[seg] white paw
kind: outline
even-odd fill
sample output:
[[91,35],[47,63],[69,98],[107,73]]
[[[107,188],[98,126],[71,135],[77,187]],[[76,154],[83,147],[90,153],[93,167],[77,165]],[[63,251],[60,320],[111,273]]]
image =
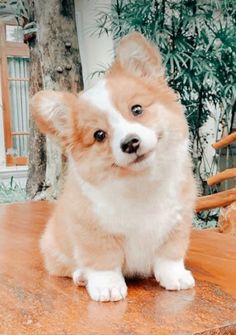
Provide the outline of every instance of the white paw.
[[125,298],[127,295],[127,287],[123,277],[120,272],[112,271],[89,271],[87,278],[88,280],[86,288],[91,298],[96,301],[106,302],[107,301],[118,301]]
[[157,261],[155,268],[155,276],[160,285],[161,286],[168,290],[177,290],[193,288],[195,285],[195,281],[190,271],[189,271],[185,269],[183,261],[177,261],[163,260],[164,259]]
[[75,285],[80,286],[85,286],[86,284],[86,280],[84,276],[83,270],[82,269],[78,269],[72,273],[72,278]]
[[160,286],[161,286],[168,290],[177,290],[193,288],[195,286],[195,282],[193,277],[190,271],[186,270],[183,270],[182,273],[177,274],[179,275],[169,275],[165,274],[165,275],[160,277]]

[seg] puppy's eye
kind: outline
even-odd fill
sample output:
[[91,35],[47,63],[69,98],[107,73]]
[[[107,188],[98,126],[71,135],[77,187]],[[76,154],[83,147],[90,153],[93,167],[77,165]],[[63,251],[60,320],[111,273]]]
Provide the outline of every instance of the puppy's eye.
[[137,116],[142,115],[144,111],[143,110],[142,106],[137,104],[138,105],[135,105],[131,107],[131,111],[134,116]]
[[106,136],[106,132],[102,130],[98,130],[94,133],[94,137],[97,142],[103,142],[105,140]]

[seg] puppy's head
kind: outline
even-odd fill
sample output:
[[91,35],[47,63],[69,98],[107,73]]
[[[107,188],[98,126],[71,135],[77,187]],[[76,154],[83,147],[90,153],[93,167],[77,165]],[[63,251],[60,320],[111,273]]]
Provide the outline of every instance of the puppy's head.
[[168,145],[173,145],[184,140],[187,136],[187,129],[181,105],[176,101],[176,96],[166,83],[159,53],[143,36],[137,33],[133,33],[122,39],[118,47],[115,61],[107,75],[93,87],[81,93],[77,96],[67,92],[42,91],[35,95],[31,102],[33,115],[41,131],[53,136],[58,141],[71,157],[76,167],[83,178],[88,179],[99,177],[101,179],[112,175],[123,176],[140,173],[148,173],[168,149]]

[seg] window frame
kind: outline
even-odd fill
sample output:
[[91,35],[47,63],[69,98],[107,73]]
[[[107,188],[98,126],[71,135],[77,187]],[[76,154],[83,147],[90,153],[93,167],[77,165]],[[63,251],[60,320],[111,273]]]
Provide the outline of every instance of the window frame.
[[[18,165],[28,165],[28,158],[25,156],[14,156],[10,153],[13,148],[13,137],[16,133],[12,132],[11,122],[10,99],[9,86],[8,69],[8,65],[7,58],[12,56],[13,57],[29,57],[29,49],[27,45],[23,43],[19,42],[10,42],[6,40],[6,25],[12,25],[16,26],[18,24],[14,21],[6,22],[0,22],[0,49],[1,71],[1,82],[2,96],[3,114],[4,136],[5,141],[6,163],[7,166]],[[30,134],[23,132],[18,132],[17,134],[24,136]]]

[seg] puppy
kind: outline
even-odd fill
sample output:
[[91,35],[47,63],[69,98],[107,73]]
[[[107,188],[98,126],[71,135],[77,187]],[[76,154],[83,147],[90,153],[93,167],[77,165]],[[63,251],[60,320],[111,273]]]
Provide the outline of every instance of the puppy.
[[124,277],[142,276],[147,277],[154,275],[159,284],[168,290],[188,289],[194,287],[194,280],[191,273],[184,267],[184,257],[187,249],[196,193],[188,149],[188,129],[183,109],[176,95],[166,82],[159,51],[139,33],[132,33],[122,39],[117,49],[116,58],[110,70],[94,87],[82,92],[78,96],[65,92],[41,91],[32,100],[32,112],[41,131],[54,137],[60,144],[68,157],[68,172],[63,192],[47,225],[41,240],[41,249],[44,257],[46,269],[51,275],[72,277],[75,284],[85,285],[91,298],[97,301],[117,301],[126,297],[127,289]]

